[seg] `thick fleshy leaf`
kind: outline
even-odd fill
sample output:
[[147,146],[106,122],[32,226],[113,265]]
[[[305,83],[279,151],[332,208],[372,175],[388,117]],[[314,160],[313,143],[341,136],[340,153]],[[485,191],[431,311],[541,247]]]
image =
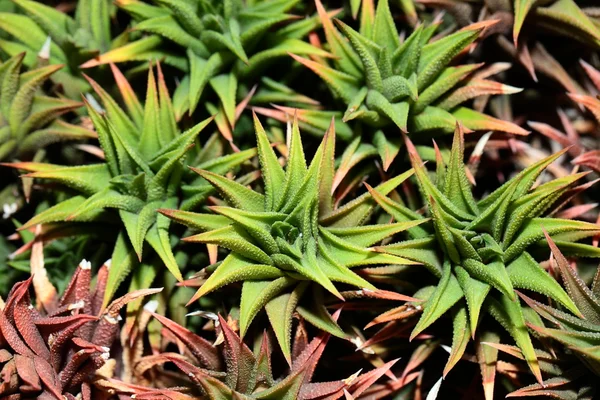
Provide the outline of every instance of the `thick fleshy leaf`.
[[301,283],[290,293],[285,293],[277,296],[268,301],[265,307],[269,320],[273,329],[282,352],[288,363],[291,367],[292,360],[291,347],[292,322],[293,314],[299,301],[307,287],[307,283]]
[[236,182],[214,173],[207,171],[191,168],[203,178],[207,180],[231,205],[244,210],[251,211],[264,211],[264,196]]
[[461,299],[464,295],[460,286],[457,280],[452,273],[449,262],[444,267],[442,276],[434,291],[423,306],[423,313],[417,324],[411,333],[410,338],[411,340],[437,320],[449,309]]
[[464,268],[468,271],[471,276],[492,286],[497,289],[512,300],[516,300],[516,295],[513,288],[505,266],[501,261],[496,261],[485,264],[473,259],[466,259],[463,263]]
[[503,294],[495,298],[492,298],[489,304],[489,312],[509,333],[513,338],[522,352],[524,357],[528,364],[530,369],[538,381],[542,381],[541,373],[539,365],[524,319],[521,307],[518,299],[512,300]]
[[238,281],[247,280],[255,280],[276,279],[282,277],[283,273],[278,269],[268,265],[262,265],[253,263],[253,262],[235,254],[230,254],[219,265],[215,271],[199,289],[189,303],[193,302],[204,295],[213,291],[221,287]]
[[418,85],[419,91],[423,91],[424,88],[430,85],[433,80],[441,73],[441,69],[446,65],[461,51],[467,46],[477,39],[479,35],[490,23],[486,21],[484,22],[470,25],[457,32],[424,46],[419,61],[417,69],[418,73]]
[[471,337],[475,337],[476,330],[479,323],[481,308],[491,288],[491,286],[484,282],[472,278],[466,270],[459,266],[455,266],[454,269],[457,279],[465,296],[469,313],[469,326],[471,330]]
[[510,261],[520,254],[530,245],[544,238],[544,229],[551,236],[569,233],[573,234],[578,238],[583,238],[600,233],[600,226],[595,224],[580,221],[566,220],[554,218],[533,218],[524,224],[520,232],[510,244],[505,243],[505,260]]
[[545,295],[560,303],[576,315],[581,315],[576,305],[567,294],[554,279],[544,270],[538,264],[526,251],[518,257],[507,266],[507,272],[513,287],[520,289],[525,289],[534,291]]
[[282,277],[271,281],[254,281],[246,280],[243,285],[240,306],[240,336],[243,338],[251,322],[259,311],[276,296],[277,296],[286,288],[294,283],[294,279],[286,277]]
[[[262,176],[265,183],[265,201],[264,210],[274,211],[275,207],[283,193],[286,176],[278,161],[277,157],[271,147],[266,134],[257,116],[254,113],[254,126],[257,138],[257,144],[259,159],[261,164]],[[296,124],[295,129],[298,129]]]
[[581,313],[587,319],[594,323],[600,323],[600,302],[592,292],[570,266],[551,238],[548,232],[544,231],[544,234],[552,252],[552,254],[556,260],[561,274],[562,279],[567,291]]
[[467,316],[467,310],[463,305],[453,314],[453,335],[451,352],[448,361],[445,365],[443,375],[444,373],[444,378],[462,357],[464,353],[469,340],[468,332],[474,330],[470,328]]

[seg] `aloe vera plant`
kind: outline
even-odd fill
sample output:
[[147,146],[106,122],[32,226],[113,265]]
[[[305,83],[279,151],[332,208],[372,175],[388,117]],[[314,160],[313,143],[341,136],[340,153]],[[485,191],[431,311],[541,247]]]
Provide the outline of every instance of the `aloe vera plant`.
[[[135,257],[141,262],[145,242],[149,245],[171,272],[181,281],[182,277],[171,248],[169,233],[170,220],[156,212],[159,208],[180,206],[194,208],[210,194],[210,185],[200,182],[185,168],[183,159],[216,173],[224,173],[253,156],[254,149],[219,158],[213,156],[207,162],[203,151],[188,152],[195,143],[197,135],[211,122],[210,118],[181,133],[175,121],[171,101],[160,66],[158,66],[158,83],[151,68],[148,77],[146,104],[141,104],[128,82],[117,69],[113,69],[125,106],[125,110],[93,80],[88,80],[102,101],[106,111],[99,112],[87,102],[87,110],[97,131],[105,162],[78,166],[61,166],[43,163],[27,162],[13,163],[13,167],[29,171],[26,177],[52,180],[75,190],[77,194],[36,215],[19,229],[27,229],[39,224],[52,224],[55,237],[62,228],[63,235],[85,234],[88,229],[97,230],[99,226],[116,226],[119,233],[114,251],[115,267],[111,271],[106,301],[113,295],[119,283],[124,279],[135,264]],[[205,151],[213,151],[218,148],[206,147]],[[195,184],[194,187],[185,187],[186,183]]]
[[[412,297],[426,297],[421,317],[410,335],[414,337],[432,324],[453,306],[461,311],[454,315],[454,340],[449,366],[459,360],[468,341],[463,332],[470,332],[473,338],[484,315],[490,314],[510,333],[539,382],[542,378],[538,363],[515,289],[527,289],[547,296],[577,316],[582,312],[556,281],[542,269],[532,254],[536,243],[544,239],[544,228],[565,251],[572,254],[596,257],[600,255],[596,247],[576,242],[582,239],[600,233],[600,226],[586,222],[548,217],[543,214],[567,195],[569,190],[585,173],[576,174],[556,179],[533,188],[536,180],[546,167],[565,152],[559,152],[528,167],[492,193],[477,202],[473,196],[463,161],[464,146],[462,129],[457,126],[448,166],[438,157],[435,182],[430,179],[416,150],[407,137],[406,142],[420,191],[426,202],[433,223],[410,229],[411,240],[379,247],[379,251],[419,261],[440,279],[438,285]],[[372,191],[375,200],[399,222],[404,221],[419,220],[423,218],[406,207]]]
[[2,83],[0,91],[0,161],[15,159],[31,158],[38,150],[57,141],[72,140],[81,140],[96,137],[93,132],[80,126],[68,123],[58,118],[62,115],[82,107],[82,103],[62,98],[53,97],[45,95],[41,88],[48,78],[61,69],[61,65],[52,65],[38,68],[25,72],[21,72],[25,53],[21,53],[0,64],[0,79]]

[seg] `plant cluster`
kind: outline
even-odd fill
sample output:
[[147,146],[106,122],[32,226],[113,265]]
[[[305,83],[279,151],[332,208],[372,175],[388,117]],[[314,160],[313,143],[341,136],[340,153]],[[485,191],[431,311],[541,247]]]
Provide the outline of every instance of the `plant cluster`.
[[533,397],[575,400],[600,397],[600,216],[597,209],[600,161],[600,12],[593,1],[477,0],[223,0],[0,0],[0,326],[0,399],[187,399],[234,400],[416,399]]

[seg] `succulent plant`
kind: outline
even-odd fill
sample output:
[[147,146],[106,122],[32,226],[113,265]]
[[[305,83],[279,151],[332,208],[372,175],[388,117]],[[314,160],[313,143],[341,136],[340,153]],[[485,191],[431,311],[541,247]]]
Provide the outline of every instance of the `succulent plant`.
[[[590,0],[308,0],[0,0],[0,165],[7,167],[0,179],[0,399],[293,400],[344,400],[475,398],[542,396],[567,400],[598,398],[600,331],[600,217],[597,210],[600,118],[600,9]],[[110,258],[95,274],[90,268]]]
[[[215,323],[221,344],[216,346],[167,318],[154,314],[168,332],[184,344],[183,355],[165,354],[155,358],[159,362],[173,362],[195,386],[211,400],[218,400],[226,398],[261,399],[338,399],[346,393],[357,398],[395,364],[395,360],[362,375],[356,374],[344,380],[319,383],[311,383],[312,376],[329,339],[330,335],[324,332],[308,343],[304,330],[295,335],[294,349],[296,354],[288,374],[282,379],[274,380],[271,362],[271,348],[269,344],[269,335],[265,332],[257,343],[254,353],[228,324],[236,325],[234,321],[228,321],[219,315]],[[162,393],[160,389],[151,392],[156,396]]]
[[[104,265],[98,273],[94,289],[90,285],[92,279],[90,263],[83,260],[75,272],[68,287],[60,298],[43,273],[15,285],[11,291],[0,313],[0,362],[3,380],[0,386],[0,395],[6,398],[71,399],[79,398],[88,399],[96,398],[93,377],[110,357],[110,349],[119,332],[119,311],[127,303],[138,298],[158,292],[154,289],[132,292],[118,299],[105,308],[101,308],[109,266]],[[29,292],[32,284],[35,290],[37,307],[32,304]]]
[[593,7],[586,8],[579,5],[574,0],[559,0],[539,1],[533,0],[495,1],[487,0],[479,2],[460,1],[456,2],[447,2],[436,0],[416,0],[415,2],[423,5],[447,10],[456,20],[461,25],[478,15],[486,15],[503,20],[501,33],[512,36],[516,48],[523,28],[527,28],[526,33],[537,34],[544,31],[565,37],[571,38],[585,44],[595,47],[600,46],[600,30],[597,25],[597,13]]
[[[421,25],[401,44],[387,0],[379,1],[375,14],[372,8],[364,8],[359,32],[340,20],[332,21],[319,0],[315,0],[330,50],[334,57],[331,62],[309,60],[293,54],[295,59],[319,75],[334,93],[346,106],[343,121],[360,120],[376,128],[395,126],[402,131],[415,135],[434,130],[452,132],[457,120],[471,130],[490,129],[522,134],[527,132],[516,125],[480,113],[461,104],[470,99],[483,95],[516,93],[518,89],[479,77],[474,72],[482,64],[472,64],[449,66],[452,60],[470,47],[487,27],[494,25],[493,20],[470,25],[441,39],[431,40],[438,24]],[[382,157],[387,148],[398,147],[400,135],[375,133],[374,141]]]
[[67,96],[71,98],[79,98],[81,92],[87,89],[87,84],[80,74],[79,65],[101,52],[105,52],[111,47],[113,40],[111,34],[111,17],[114,7],[109,0],[85,0],[77,2],[74,18],[63,12],[51,6],[38,1],[26,0],[12,0],[24,14],[5,12],[0,12],[0,29],[4,31],[10,35],[10,40],[0,40],[0,49],[12,56],[25,52],[24,64],[29,68],[33,68],[40,62],[55,64],[63,64],[68,67],[64,70],[59,72],[52,77],[53,81],[62,85]]
[[[211,192],[210,185],[198,181],[183,165],[189,161],[215,173],[224,173],[253,156],[256,151],[250,150],[219,158],[213,153],[206,154],[201,151],[188,152],[195,143],[197,135],[210,123],[208,119],[181,133],[175,121],[171,101],[160,66],[158,66],[158,83],[151,68],[148,76],[147,97],[143,107],[122,73],[112,67],[127,111],[121,108],[116,101],[93,80],[88,80],[101,99],[106,111],[99,112],[87,102],[87,109],[98,135],[105,162],[91,165],[63,166],[41,163],[14,163],[13,167],[33,172],[26,177],[52,180],[65,185],[78,193],[33,217],[21,229],[27,229],[39,224],[51,224],[56,238],[61,227],[67,236],[98,230],[105,226],[116,226],[119,233],[112,259],[118,267],[111,269],[110,284],[105,301],[109,300],[119,284],[135,264],[132,254],[141,262],[145,243],[149,244],[167,267],[179,280],[183,279],[171,248],[169,233],[170,220],[156,212],[159,208],[180,206],[193,208],[202,202]],[[203,150],[211,152],[216,149],[209,146]],[[186,187],[185,183],[192,183],[194,187]]]
[[[412,296],[427,299],[422,305],[423,312],[410,337],[414,337],[428,327],[454,306],[459,309],[454,318],[454,341],[449,367],[459,359],[468,341],[467,331],[474,337],[483,315],[490,314],[509,332],[522,352],[536,378],[541,382],[540,370],[515,289],[527,289],[547,296],[577,316],[582,312],[561,287],[538,263],[532,255],[536,244],[544,239],[544,228],[566,252],[576,255],[598,257],[600,253],[596,247],[576,242],[600,233],[600,226],[586,222],[549,217],[544,213],[568,199],[570,187],[586,173],[575,174],[556,179],[533,188],[536,180],[546,167],[565,152],[557,153],[530,166],[487,196],[478,201],[474,198],[463,162],[464,146],[462,128],[457,126],[451,154],[447,167],[440,156],[437,163],[435,184],[430,178],[416,150],[407,137],[406,143],[419,187],[432,219],[432,224],[415,227],[408,231],[413,239],[379,247],[379,251],[419,261],[441,279],[436,287],[430,287]],[[373,198],[398,222],[418,220],[423,218],[406,207],[372,191]]]
[[[295,17],[287,12],[298,7],[300,2],[296,0],[264,0],[253,2],[246,2],[239,0],[228,0],[224,2],[190,2],[182,0],[154,1],[155,5],[136,0],[120,0],[116,4],[131,15],[136,22],[134,29],[148,34],[139,40],[110,51],[82,66],[89,67],[105,63],[155,59],[164,57],[165,61],[188,73],[181,82],[174,97],[174,106],[178,116],[195,111],[202,94],[206,93],[205,87],[211,87],[219,98],[222,109],[231,127],[235,127],[235,107],[237,100],[238,85],[251,77],[255,78],[264,68],[278,58],[287,57],[288,52],[323,56],[328,54],[300,40],[318,25],[318,19],[312,18],[294,21]],[[179,49],[173,49],[173,42]]]
[[[597,326],[600,322],[600,297],[598,293],[600,269],[598,269],[590,289],[572,267],[551,238],[545,235],[559,270],[564,284],[570,296],[581,312],[580,316],[575,316],[560,309],[549,306],[521,294],[522,298],[543,318],[548,321],[550,326],[544,326],[541,320],[529,323],[529,328],[542,337],[555,340],[567,348],[581,360],[581,364],[587,367],[592,374],[600,375],[600,331]],[[583,389],[587,389],[583,392],[593,393],[597,388],[592,377],[582,371],[576,363],[571,367],[579,372],[573,376],[553,377],[541,384],[529,386],[514,393],[515,397],[521,393],[537,393],[541,396],[545,392],[556,392],[561,399],[567,398],[567,393],[560,395],[561,390],[566,392],[575,389],[576,393]]]
[[[189,303],[223,286],[236,282],[243,282],[240,309],[240,330],[242,338],[260,309],[265,308],[285,357],[290,360],[290,330],[293,312],[297,311],[309,322],[337,336],[345,337],[344,332],[334,323],[321,303],[321,288],[342,299],[334,282],[375,290],[373,286],[354,272],[352,268],[368,265],[411,263],[408,259],[372,252],[368,247],[415,224],[411,222],[388,225],[364,225],[374,204],[367,194],[337,209],[333,208],[332,185],[335,172],[334,165],[335,131],[333,122],[308,168],[296,119],[290,133],[289,155],[286,170],[282,168],[256,115],[255,128],[264,189],[262,193],[205,170],[197,170],[221,195],[228,205],[210,207],[213,213],[198,214],[174,210],[161,210],[168,218],[204,232],[184,239],[185,241],[217,245],[230,250]],[[409,175],[405,174],[377,186],[381,193],[388,193]],[[302,296],[309,291],[313,291],[312,295]]]
[[53,65],[42,67],[26,72],[21,72],[25,53],[21,53],[0,64],[0,79],[2,83],[0,91],[0,161],[16,159],[31,158],[36,151],[54,142],[66,140],[80,140],[95,137],[94,133],[79,126],[71,124],[59,119],[61,115],[77,109],[83,104],[63,98],[51,97],[44,94],[41,88],[45,81],[60,69],[61,65]]

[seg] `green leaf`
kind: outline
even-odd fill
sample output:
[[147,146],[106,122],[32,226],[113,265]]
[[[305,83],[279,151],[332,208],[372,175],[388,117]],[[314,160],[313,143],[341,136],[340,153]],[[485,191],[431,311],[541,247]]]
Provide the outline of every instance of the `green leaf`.
[[362,62],[367,85],[371,89],[377,91],[383,91],[383,78],[377,62],[381,51],[381,47],[377,43],[373,42],[350,27],[340,20],[336,19],[334,21],[348,39],[354,50],[358,55]]
[[511,243],[504,243],[505,251],[505,261],[509,262],[519,255],[530,245],[544,238],[544,228],[550,236],[567,233],[575,233],[577,238],[583,238],[600,233],[600,226],[598,225],[581,221],[553,218],[533,218],[525,223],[524,223],[521,230]]
[[356,227],[338,228],[323,228],[341,239],[349,242],[356,246],[365,247],[369,247],[377,243],[386,238],[393,236],[394,234],[408,230],[428,221],[427,219],[420,219],[415,221],[408,221],[389,224],[369,225]]
[[292,57],[306,67],[310,69],[325,81],[335,94],[341,98],[346,104],[350,104],[358,93],[360,86],[358,79],[346,73],[304,58],[291,54]]
[[485,264],[472,259],[465,259],[462,265],[469,273],[473,277],[494,287],[504,294],[512,300],[516,300],[516,296],[504,264],[500,261],[495,261]]
[[514,288],[531,290],[547,296],[560,303],[576,315],[582,316],[577,307],[557,282],[526,252],[518,257],[507,266],[507,273]]
[[125,226],[128,236],[139,259],[141,262],[144,240],[146,235],[152,224],[154,224],[156,220],[156,211],[160,206],[162,202],[153,202],[144,205],[142,209],[137,213],[124,210],[119,210],[119,214]]
[[459,266],[455,266],[454,269],[457,279],[465,296],[469,313],[469,324],[471,331],[471,337],[475,337],[476,330],[479,323],[481,308],[490,290],[491,286],[485,283],[471,277],[467,271],[467,270]]
[[467,333],[470,331],[475,331],[469,325],[467,318],[467,312],[466,307],[462,306],[453,313],[453,334],[451,352],[448,360],[444,368],[443,376],[445,377],[462,357],[469,341],[469,336]]
[[162,215],[157,215],[156,222],[149,230],[146,236],[146,240],[159,256],[167,268],[180,283],[183,279],[177,262],[171,248],[170,239],[168,230],[170,223],[169,219]]
[[[69,29],[72,29],[74,25],[74,21],[65,13],[54,8],[35,1],[27,0],[14,0],[15,3],[25,10],[28,15],[46,32],[51,36],[52,40],[58,44],[62,49],[66,46],[69,39]],[[94,16],[97,18],[100,16]]]
[[428,106],[420,113],[412,116],[409,127],[410,132],[434,131],[438,130],[444,133],[452,133],[455,128],[457,120],[451,113],[440,108],[432,106]]
[[459,263],[461,259],[461,252],[459,251],[460,243],[457,239],[461,238],[461,234],[454,234],[451,227],[452,224],[457,225],[457,221],[451,217],[443,214],[440,208],[433,198],[429,196],[429,208],[432,215],[433,223],[435,230],[436,239],[449,259],[455,263]]
[[383,165],[384,171],[388,170],[391,164],[397,156],[402,145],[402,142],[400,138],[387,138],[381,129],[375,132],[373,138],[373,142],[382,161]]
[[288,215],[279,213],[257,212],[250,212],[229,207],[223,207],[215,206],[210,208],[216,212],[227,217],[238,224],[249,234],[255,239],[266,252],[270,254],[278,252],[278,246],[271,232],[271,227],[277,222],[283,222]]
[[417,72],[417,68],[421,55],[422,46],[421,45],[423,26],[423,24],[415,29],[411,35],[397,49],[393,54],[392,58],[393,70],[398,76],[408,77]]
[[108,188],[111,177],[106,164],[97,164],[93,165],[87,165],[71,167],[52,166],[52,169],[43,169],[26,175],[26,177],[48,179],[53,180],[82,193],[88,196],[104,191]]
[[472,215],[477,215],[479,210],[473,196],[470,183],[465,173],[464,156],[464,135],[462,127],[458,124],[455,131],[450,159],[445,176],[445,181],[444,194],[451,202],[462,210]]
[[[45,80],[57,71],[62,68],[62,65],[49,65],[22,74],[19,79],[19,86],[11,100],[11,106],[6,116],[12,132],[19,132],[19,125],[22,124],[30,113],[32,108],[34,96],[39,87],[43,84]],[[4,86],[8,80],[5,75],[2,92],[4,92]]]
[[[242,339],[245,335],[249,326],[258,312],[276,296],[277,296],[286,288],[294,284],[295,280],[285,276],[273,280],[253,281],[246,280],[243,284],[242,289],[240,307],[240,336]],[[278,317],[281,318],[281,313]]]
[[431,272],[436,276],[440,277],[442,273],[442,264],[439,258],[435,237],[431,236],[430,237],[418,238],[420,239],[407,240],[392,244],[374,248],[377,250],[418,262],[424,265]]
[[128,243],[124,233],[120,233],[117,238],[112,255],[109,272],[107,280],[102,308],[105,308],[109,304],[121,283],[128,275],[132,269],[137,264],[135,253]]
[[230,225],[225,227],[195,235],[184,239],[184,241],[219,245],[250,259],[254,260],[260,263],[268,265],[272,263],[271,258],[260,248],[253,243],[252,237],[241,228],[234,225]]
[[548,233],[544,232],[546,239],[559,268],[563,282],[569,296],[574,302],[581,313],[588,320],[596,324],[600,324],[600,300],[594,294],[585,284],[577,274],[571,267],[560,251],[550,237]]
[[197,16],[195,7],[191,3],[184,0],[156,0],[157,3],[166,7],[171,11],[176,19],[182,26],[188,32],[196,37],[200,36],[204,30],[203,24],[199,17]]
[[212,79],[223,64],[223,60],[220,53],[212,54],[207,60],[190,50],[188,50],[188,55],[190,66],[190,77],[188,101],[189,101],[189,110],[191,114],[196,108],[205,87],[208,82],[212,82]]
[[396,102],[404,99],[408,96],[413,102],[417,102],[419,98],[418,90],[416,86],[416,74],[414,74],[408,79],[398,75],[394,75],[385,79],[384,78],[382,94],[391,102]]
[[400,46],[399,35],[389,7],[389,3],[388,0],[382,0],[378,2],[375,17],[375,22],[373,28],[373,40],[377,43],[391,50],[395,50]]
[[539,19],[542,25],[558,32],[597,46],[600,44],[600,29],[577,4],[574,0],[557,0],[548,7],[540,7],[536,8],[536,15]]
[[160,124],[159,119],[160,105],[159,107],[158,92],[156,82],[152,68],[149,68],[148,75],[148,79],[146,96],[144,110],[144,117],[142,125],[142,131],[139,140],[138,148],[140,153],[144,160],[149,161],[161,148],[161,141],[160,136],[164,134],[163,129]]
[[515,134],[516,135],[528,135],[529,131],[526,130],[511,122],[510,122],[495,118],[466,107],[459,107],[450,114],[467,128],[474,131],[481,130],[492,130]]
[[279,269],[272,266],[257,264],[250,260],[246,259],[240,255],[233,253],[228,255],[201,287],[190,301],[192,302],[208,293],[235,282],[249,280],[254,280],[258,281],[271,279],[275,279],[285,276]]
[[423,313],[421,317],[411,333],[410,340],[414,338],[438,319],[464,296],[461,288],[457,280],[452,273],[450,263],[445,263],[442,275],[434,291],[423,305]]
[[348,42],[335,27],[331,19],[322,4],[321,0],[316,0],[315,2],[318,14],[324,30],[327,42],[334,56],[336,56],[336,62],[341,71],[351,76],[359,78],[363,76],[362,65],[359,57]]
[[[50,222],[65,221],[79,206],[85,202],[85,197],[81,196],[74,196],[69,199],[63,201],[45,210],[40,212],[29,220],[19,229],[27,229],[39,224],[49,223]],[[97,209],[93,215],[87,215],[90,219],[97,215]]]
[[209,52],[205,45],[199,39],[199,37],[189,33],[179,24],[173,16],[169,15],[164,15],[164,9],[162,9],[161,14],[158,16],[145,19],[136,25],[134,29],[168,38],[179,45],[185,48],[188,48],[188,55],[208,55]]
[[333,183],[335,172],[335,137],[336,139],[334,121],[332,120],[331,124],[324,136],[320,146],[321,152],[321,157],[318,161],[318,172],[317,176],[318,184],[318,199],[319,217],[329,214],[333,209]]
[[406,102],[392,103],[387,100],[384,95],[379,92],[380,91],[369,90],[366,99],[366,103],[369,108],[383,115],[388,118],[403,132],[407,132],[407,125],[409,110],[409,104]]
[[[28,50],[32,53],[38,52],[42,47],[46,40],[48,35],[34,20],[26,16],[13,13],[8,13],[0,12],[0,28],[25,45]],[[52,58],[61,63],[65,63],[67,59],[61,48],[54,42],[50,44],[50,53]]]
[[475,41],[485,26],[483,22],[467,26],[459,31],[424,46],[419,59],[417,71],[418,73],[418,87],[420,92],[430,85],[455,56],[470,44]]
[[503,238],[503,242],[510,242],[518,231],[522,224],[527,218],[538,217],[558,199],[572,184],[585,175],[585,173],[579,173],[556,179],[541,185],[528,194],[514,200],[507,212],[508,218]]
[[159,36],[152,35],[111,50],[95,58],[91,59],[80,66],[80,68],[89,68],[105,64],[132,61],[141,61],[146,62],[150,59],[163,59],[166,64],[171,65],[183,71],[188,70],[188,63],[186,58],[168,53],[166,54],[162,51],[158,50],[163,42]]
[[257,146],[262,176],[265,186],[265,201],[264,210],[271,211],[275,211],[275,205],[280,202],[285,188],[286,175],[277,158],[271,146],[268,138],[261,124],[256,115],[254,115],[254,124],[257,140]]
[[299,263],[288,255],[280,254],[276,254],[272,255],[272,259],[276,266],[285,270],[292,270],[317,283],[333,294],[338,298],[342,298],[338,291],[330,280],[320,267],[316,261],[316,257],[314,254],[317,248],[311,249],[309,248],[305,251],[304,256],[309,259],[304,262]]
[[346,334],[333,319],[325,307],[322,292],[319,288],[313,285],[313,295],[308,297],[312,300],[308,306],[302,305],[297,306],[298,313],[308,322],[319,329],[332,334],[333,335],[340,338],[347,338]]
[[235,113],[236,105],[237,83],[237,78],[235,74],[231,73],[232,74],[223,74],[212,77],[209,81],[210,85],[216,93],[220,100],[226,115],[228,121],[231,127],[235,127],[236,118]]
[[214,230],[228,226],[231,224],[231,220],[225,216],[210,214],[203,214],[179,210],[159,209],[158,212],[179,223],[200,231],[207,231]]
[[141,211],[145,204],[142,200],[137,197],[128,195],[124,195],[114,190],[108,188],[93,195],[86,199],[86,201],[79,206],[68,219],[77,220],[80,216],[84,216],[92,211],[107,208],[113,208],[128,211],[133,213],[137,213]]
[[4,121],[9,114],[12,106],[14,98],[19,88],[21,75],[20,74],[20,70],[25,54],[24,52],[20,54],[12,57],[8,60],[0,65],[0,71],[2,79],[0,89],[2,96],[0,99],[0,106],[3,116],[2,115]]
[[208,171],[191,168],[205,179],[223,196],[225,200],[233,206],[240,209],[250,211],[264,211],[265,200],[263,195],[236,182],[228,179],[222,176]]
[[[440,217],[444,215],[444,218],[437,218],[441,224],[443,220],[450,219],[468,221],[474,218],[469,212],[464,211],[455,205],[433,184],[428,175],[422,161],[419,156],[411,141],[406,137],[406,142],[411,162],[416,175],[421,193],[428,201],[431,205],[436,204],[440,212]],[[457,228],[461,225],[454,223]],[[442,209],[443,214],[441,214]]]
[[527,329],[519,301],[518,299],[512,300],[507,296],[500,294],[499,299],[495,296],[490,298],[489,309],[490,314],[502,325],[513,338],[518,346],[522,350],[523,355],[536,379],[541,382],[541,374],[538,361]]
[[441,97],[472,72],[481,66],[481,64],[471,64],[454,67],[446,67],[430,86],[421,92],[413,107],[412,112],[416,114],[424,110],[426,106],[430,105]]
[[268,317],[282,352],[290,367],[292,363],[291,355],[291,341],[293,314],[299,301],[307,287],[308,282],[302,282],[290,293],[284,293],[268,301],[265,307]]
[[513,36],[513,40],[516,48],[518,45],[518,38],[525,19],[532,7],[536,4],[537,0],[514,0],[514,13]]

